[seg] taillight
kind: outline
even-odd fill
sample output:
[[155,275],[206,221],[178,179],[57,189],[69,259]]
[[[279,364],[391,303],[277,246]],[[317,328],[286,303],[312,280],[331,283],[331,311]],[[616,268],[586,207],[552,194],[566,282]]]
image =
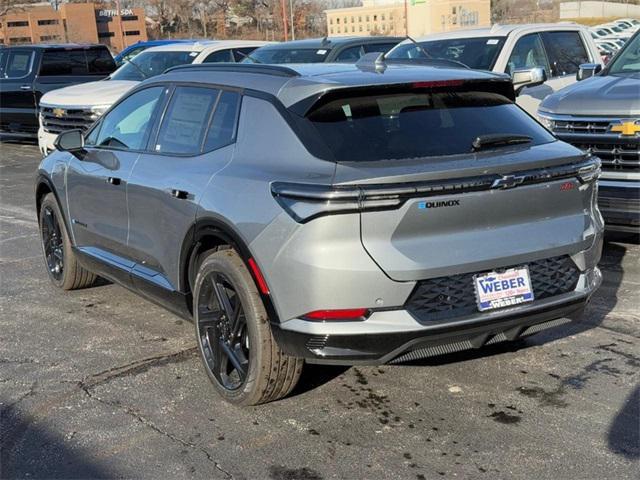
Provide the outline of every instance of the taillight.
[[248,263],[253,274],[259,289],[262,294],[267,295],[270,293],[268,286],[257,264],[253,258],[249,258]]
[[320,310],[318,310],[303,315],[303,319],[314,321],[358,321],[365,320],[369,313],[369,309],[365,308],[357,308],[353,309]]

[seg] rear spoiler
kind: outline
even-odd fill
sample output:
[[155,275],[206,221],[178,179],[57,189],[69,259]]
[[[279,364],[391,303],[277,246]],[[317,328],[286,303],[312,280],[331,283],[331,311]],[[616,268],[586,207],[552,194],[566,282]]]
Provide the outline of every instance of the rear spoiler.
[[516,95],[510,77],[506,75],[502,75],[489,78],[455,79],[427,81],[416,81],[405,83],[374,85],[367,85],[352,87],[341,87],[322,91],[303,99],[292,105],[287,109],[303,118],[313,110],[331,101],[342,97],[364,95],[369,96],[396,93],[403,93],[411,91],[430,91],[463,92],[475,91],[498,94],[515,103]]

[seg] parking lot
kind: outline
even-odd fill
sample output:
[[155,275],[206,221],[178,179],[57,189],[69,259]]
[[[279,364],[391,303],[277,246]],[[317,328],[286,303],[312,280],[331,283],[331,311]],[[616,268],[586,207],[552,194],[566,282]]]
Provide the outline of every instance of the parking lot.
[[349,368],[306,366],[302,381],[291,396],[281,401],[243,410],[222,402],[212,388],[197,355],[193,325],[113,284],[63,294],[49,283],[42,261],[34,205],[33,180],[39,157],[37,146],[3,142],[0,146],[0,344],[1,472],[3,478],[256,478],[320,480],[334,478],[555,478],[614,479],[637,478],[640,458],[640,300],[640,245],[607,243],[601,265],[605,281],[585,313],[584,323],[564,326],[517,343],[403,365]]

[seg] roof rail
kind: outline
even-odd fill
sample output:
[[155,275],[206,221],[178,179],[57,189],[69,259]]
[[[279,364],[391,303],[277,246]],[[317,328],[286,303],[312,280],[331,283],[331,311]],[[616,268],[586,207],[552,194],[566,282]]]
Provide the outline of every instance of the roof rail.
[[262,64],[240,63],[203,63],[201,64],[188,64],[176,66],[167,69],[164,73],[186,70],[197,71],[231,72],[242,73],[250,73],[277,76],[286,77],[296,77],[301,75],[297,72],[290,68],[282,66]]

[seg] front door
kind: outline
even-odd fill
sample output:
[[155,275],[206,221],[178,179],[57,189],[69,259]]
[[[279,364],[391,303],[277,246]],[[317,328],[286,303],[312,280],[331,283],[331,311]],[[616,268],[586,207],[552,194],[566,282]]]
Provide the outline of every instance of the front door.
[[128,218],[126,188],[133,168],[148,140],[151,124],[164,92],[164,87],[151,87],[137,92],[122,101],[106,115],[101,120],[87,136],[84,152],[74,155],[69,163],[66,180],[69,215],[75,245],[86,253],[128,269],[133,266],[125,253],[128,233]]
[[137,262],[133,272],[133,282],[139,281],[140,289],[148,288],[150,283],[167,290],[179,291],[181,284],[180,272],[181,250],[196,219],[196,211],[211,177],[231,161],[240,101],[240,93],[233,91],[222,91],[215,88],[187,86],[177,86],[172,94],[160,125],[147,153],[142,154],[135,166],[128,185],[128,201],[130,224],[128,247]]
[[36,133],[38,126],[37,110],[33,87],[35,74],[36,53],[31,49],[13,48],[3,54],[3,66],[0,79],[0,130],[17,133]]

